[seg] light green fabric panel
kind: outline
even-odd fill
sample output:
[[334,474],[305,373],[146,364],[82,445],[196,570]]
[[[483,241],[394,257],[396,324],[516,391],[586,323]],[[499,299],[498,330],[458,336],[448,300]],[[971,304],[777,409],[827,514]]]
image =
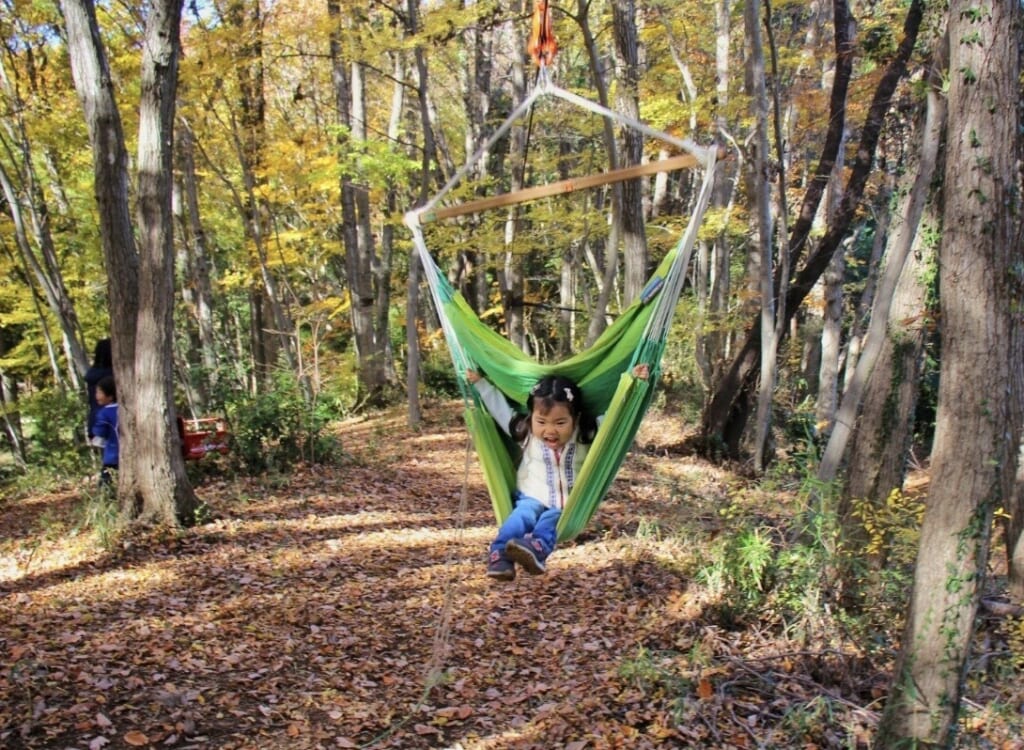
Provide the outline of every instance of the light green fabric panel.
[[512,494],[515,484],[515,470],[510,452],[494,420],[482,405],[476,404],[466,410],[465,415],[468,430],[473,439],[475,447],[489,492],[494,512],[499,524],[507,518],[512,510]]
[[558,524],[558,541],[565,541],[578,535],[588,523],[618,471],[635,436],[653,392],[652,383],[656,376],[656,367],[652,367],[652,378],[648,380],[638,380],[630,373],[625,373],[619,378],[618,387],[574,486]]

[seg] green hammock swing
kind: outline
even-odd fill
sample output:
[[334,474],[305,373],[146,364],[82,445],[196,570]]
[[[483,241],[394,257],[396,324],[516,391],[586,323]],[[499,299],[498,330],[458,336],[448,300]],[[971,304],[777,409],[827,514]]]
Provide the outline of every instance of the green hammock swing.
[[[480,149],[427,204],[405,214],[438,313],[466,406],[466,422],[480,461],[496,518],[500,524],[511,512],[516,470],[510,444],[464,376],[468,369],[480,370],[510,401],[524,409],[531,387],[542,377],[555,372],[576,381],[583,393],[585,410],[605,417],[559,519],[558,540],[569,540],[580,533],[592,517],[622,463],[651,400],[670,326],[700,225],[709,201],[717,152],[671,136],[551,84],[543,67],[536,87]],[[686,230],[658,267],[641,294],[588,349],[556,364],[540,364],[481,321],[460,293],[451,286],[426,247],[422,229],[424,223],[660,171],[704,164],[704,179]],[[449,192],[541,95],[552,95],[681,148],[687,153],[667,160],[558,183],[437,209],[440,199]],[[641,363],[650,367],[649,380],[634,379],[631,369]]]

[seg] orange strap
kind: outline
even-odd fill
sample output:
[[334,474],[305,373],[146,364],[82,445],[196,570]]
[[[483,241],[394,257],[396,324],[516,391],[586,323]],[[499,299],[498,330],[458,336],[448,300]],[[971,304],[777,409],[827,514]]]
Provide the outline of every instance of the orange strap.
[[537,66],[549,66],[553,61],[558,49],[557,42],[553,34],[549,0],[535,0],[535,7],[532,22],[532,28],[527,50]]

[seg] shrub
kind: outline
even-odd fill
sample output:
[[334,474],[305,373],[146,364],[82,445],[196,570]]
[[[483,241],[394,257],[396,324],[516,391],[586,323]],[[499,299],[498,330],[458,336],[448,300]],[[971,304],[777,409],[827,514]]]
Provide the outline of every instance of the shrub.
[[421,364],[421,377],[424,387],[425,394],[441,398],[457,398],[461,395],[457,376],[447,348],[425,351]]
[[253,474],[267,471],[288,472],[297,462],[327,463],[335,459],[340,452],[340,441],[325,431],[329,422],[335,415],[330,403],[308,398],[293,375],[289,373],[279,373],[268,391],[259,395],[237,394],[227,402],[226,407],[232,434],[232,459],[246,471]]
[[32,466],[42,468],[59,478],[82,475],[91,471],[89,451],[84,442],[86,417],[86,408],[78,394],[67,390],[47,389],[21,399],[24,434],[28,463]]

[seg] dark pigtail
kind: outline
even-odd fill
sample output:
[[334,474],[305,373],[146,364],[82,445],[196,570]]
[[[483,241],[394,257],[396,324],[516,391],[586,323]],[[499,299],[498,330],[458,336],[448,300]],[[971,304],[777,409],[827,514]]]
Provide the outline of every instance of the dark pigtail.
[[511,418],[509,426],[509,433],[515,442],[522,443],[530,433],[530,414],[517,414]]

